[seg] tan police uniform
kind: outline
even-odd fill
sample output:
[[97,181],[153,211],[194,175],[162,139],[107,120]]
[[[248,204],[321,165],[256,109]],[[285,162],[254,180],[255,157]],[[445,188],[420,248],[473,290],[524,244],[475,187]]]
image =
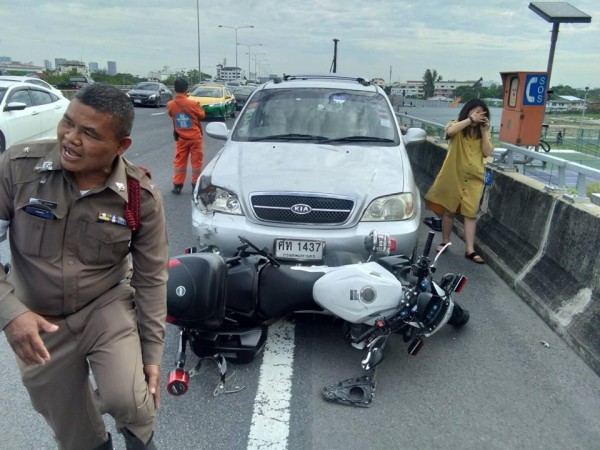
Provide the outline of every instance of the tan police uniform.
[[[126,427],[145,443],[151,438],[155,417],[154,401],[148,391],[142,365],[161,365],[166,313],[166,291],[168,248],[162,199],[159,191],[145,173],[122,157],[118,157],[112,173],[104,185],[81,194],[71,173],[62,170],[57,141],[42,141],[15,146],[0,155],[0,224],[7,225],[12,257],[12,271],[7,281],[0,274],[0,325],[3,329],[14,318],[27,311],[34,311],[60,327],[56,333],[41,333],[51,357],[47,364],[28,367],[19,361],[22,377],[35,409],[42,414],[53,429],[60,448],[81,450],[94,448],[108,439],[101,414],[108,413],[114,417],[118,428]],[[128,199],[128,177],[140,180],[141,221],[137,231],[132,232],[123,216]],[[98,390],[93,390],[89,380],[90,368]]]

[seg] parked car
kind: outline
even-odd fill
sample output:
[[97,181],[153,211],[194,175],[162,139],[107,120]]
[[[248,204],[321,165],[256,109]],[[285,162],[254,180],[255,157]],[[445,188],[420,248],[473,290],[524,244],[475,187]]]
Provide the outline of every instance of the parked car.
[[77,75],[73,76],[70,76],[67,81],[63,82],[57,84],[57,88],[65,90],[77,90],[82,88],[90,84],[94,84],[95,82],[91,77],[83,75]]
[[258,87],[231,130],[222,122],[209,123],[204,130],[208,136],[226,141],[222,149],[204,169],[194,192],[192,214],[193,228],[200,245],[216,245],[226,257],[232,255],[239,244],[238,236],[242,235],[262,248],[266,248],[279,258],[292,261],[327,261],[330,252],[347,251],[365,256],[364,239],[374,228],[381,233],[389,233],[396,241],[396,253],[414,256],[420,219],[421,201],[405,148],[407,143],[425,139],[427,133],[420,129],[409,129],[403,136],[390,102],[382,89],[360,78],[329,75],[289,76],[263,84]]
[[63,94],[60,90],[43,80],[39,78],[31,76],[2,75],[0,77],[0,81],[11,81],[23,83],[28,83],[43,87],[53,92],[59,96],[63,96]]
[[140,82],[127,92],[127,95],[131,98],[133,105],[149,105],[157,107],[157,108],[164,105],[173,98],[172,92],[165,84],[158,82]]
[[40,86],[36,86],[28,83],[0,80],[0,152],[15,144],[28,141],[56,137],[56,129],[69,103],[68,99]]
[[189,96],[190,99],[196,101],[204,108],[207,118],[214,117],[224,120],[228,117],[235,117],[236,107],[235,98],[227,86],[220,85],[201,85],[192,90]]
[[239,86],[235,88],[232,93],[235,97],[236,101],[236,109],[241,110],[245,104],[249,97],[255,89],[256,86],[249,86]]

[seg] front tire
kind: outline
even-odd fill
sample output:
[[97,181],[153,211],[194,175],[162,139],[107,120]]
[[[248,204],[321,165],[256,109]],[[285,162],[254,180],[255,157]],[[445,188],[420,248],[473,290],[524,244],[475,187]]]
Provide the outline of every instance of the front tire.
[[455,302],[453,312],[451,317],[448,322],[448,324],[453,326],[458,329],[465,325],[469,321],[470,315],[468,310],[462,308],[459,304]]

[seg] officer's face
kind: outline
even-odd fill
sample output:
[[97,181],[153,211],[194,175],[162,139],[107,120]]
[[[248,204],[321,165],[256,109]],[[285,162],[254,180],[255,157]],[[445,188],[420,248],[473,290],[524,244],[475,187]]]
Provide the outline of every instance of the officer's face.
[[115,157],[124,153],[131,144],[131,137],[119,139],[115,136],[114,127],[111,114],[101,113],[75,99],[70,103],[57,128],[57,134],[63,168],[73,173],[80,189],[89,189],[104,183],[112,171],[112,165]]

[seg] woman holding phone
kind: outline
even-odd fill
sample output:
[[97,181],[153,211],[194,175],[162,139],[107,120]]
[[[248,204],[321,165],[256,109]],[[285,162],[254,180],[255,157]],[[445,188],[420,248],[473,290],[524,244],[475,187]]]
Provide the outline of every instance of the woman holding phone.
[[438,253],[449,242],[454,218],[458,214],[464,216],[464,230],[466,250],[465,257],[479,264],[485,264],[484,260],[475,250],[474,245],[476,226],[476,218],[484,186],[484,159],[492,154],[493,148],[490,130],[490,114],[488,106],[481,99],[472,99],[465,104],[458,115],[458,119],[450,121],[446,127],[446,138],[449,142],[447,155],[440,171],[425,197],[427,209],[433,211],[442,218],[442,242],[437,248]]

